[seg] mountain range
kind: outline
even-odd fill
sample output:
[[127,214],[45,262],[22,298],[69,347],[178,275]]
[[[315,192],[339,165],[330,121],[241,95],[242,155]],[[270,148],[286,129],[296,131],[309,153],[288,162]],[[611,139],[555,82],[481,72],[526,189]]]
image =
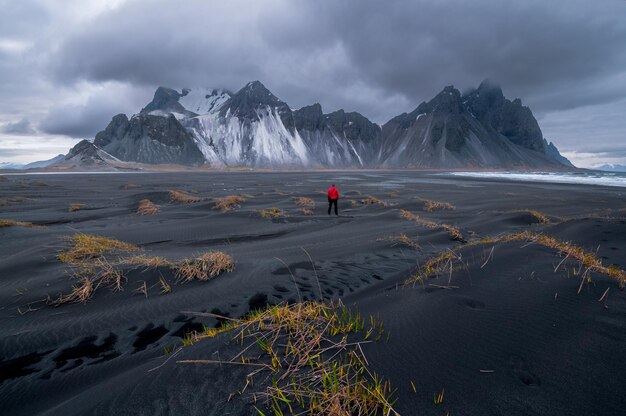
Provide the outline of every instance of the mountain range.
[[[130,119],[124,114],[116,114],[105,129],[96,135],[92,147],[80,142],[64,160],[50,166],[76,166],[70,159],[92,166],[99,166],[114,161],[148,164],[204,165],[217,166],[340,168],[456,168],[562,169],[573,168],[572,164],[558,152],[557,148],[545,139],[532,112],[517,99],[511,101],[505,98],[500,87],[487,81],[482,82],[479,87],[464,94],[452,86],[448,86],[428,102],[422,102],[412,112],[399,115],[380,126],[359,113],[340,110],[326,114],[319,103],[294,110],[273,94],[259,80],[247,84],[235,93],[219,89],[184,89],[180,91],[164,87],[157,89],[151,102]],[[84,159],[76,158],[79,152],[89,152]]]
[[626,165],[614,164],[602,164],[604,165],[597,166],[595,169],[603,171],[614,172],[626,172]]

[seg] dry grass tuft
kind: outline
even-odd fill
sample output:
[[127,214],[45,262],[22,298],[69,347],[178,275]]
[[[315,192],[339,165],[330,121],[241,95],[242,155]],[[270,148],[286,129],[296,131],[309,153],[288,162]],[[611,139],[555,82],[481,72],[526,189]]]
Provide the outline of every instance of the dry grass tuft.
[[407,234],[403,233],[402,234],[395,236],[391,236],[381,239],[385,241],[390,241],[394,243],[393,245],[403,245],[417,250],[418,249],[420,248],[419,244],[415,241],[412,240]]
[[3,182],[8,181],[8,178],[5,176],[0,175],[0,182]]
[[[537,223],[542,224],[550,224],[551,220],[544,214],[539,211],[530,209],[514,209],[516,210],[500,211],[500,213],[522,213],[530,215]],[[581,219],[587,217],[556,217],[558,222],[570,220]]]
[[533,217],[541,224],[549,224],[550,222],[549,218],[540,212],[535,210],[528,210],[525,212],[527,212]]
[[24,197],[18,196],[14,196],[10,197],[0,197],[0,206],[6,206],[19,203],[22,202],[32,200],[32,199]]
[[385,207],[389,206],[388,205],[387,203],[373,196],[369,195],[364,198],[360,200],[360,203],[364,205],[377,205]]
[[284,216],[283,212],[280,208],[272,207],[273,208],[269,208],[257,211],[262,218],[269,219],[277,218],[282,217]]
[[185,192],[176,190],[170,190],[169,193],[170,199],[172,202],[189,203],[196,203],[202,201],[201,197],[191,195]]
[[142,267],[150,268],[165,267],[170,267],[175,264],[164,258],[160,257],[136,256],[131,257],[127,257],[120,260],[120,263],[131,265],[136,265]]
[[287,196],[291,195],[291,192],[285,191],[278,188],[277,188],[273,190],[273,193],[276,195],[283,196]]
[[[142,255],[122,257],[122,254],[133,252],[139,250],[136,246],[120,241],[92,235],[79,234],[68,238],[71,242],[70,247],[58,255],[59,259],[70,266],[73,277],[81,283],[73,287],[72,291],[66,295],[61,294],[57,299],[49,302],[56,306],[67,303],[85,303],[101,287],[108,287],[115,291],[122,291],[126,280],[119,266],[134,266],[147,269],[161,267],[166,267],[174,271],[179,279],[187,281],[192,280],[209,280],[224,272],[233,271],[234,263],[232,257],[222,252],[214,251],[207,252],[197,257],[184,259],[178,263],[173,262],[161,257],[150,257]],[[149,289],[157,285],[161,285],[161,293],[168,293],[172,291],[172,287],[162,275],[158,282],[148,288],[146,281],[134,292],[143,294],[147,297]],[[111,254],[115,256],[113,262],[109,260]]]
[[[98,236],[80,234],[69,238],[72,243],[69,249],[59,254],[58,258],[63,262],[69,264],[72,269],[72,275],[80,281],[80,285],[74,287],[70,293],[66,295],[61,294],[58,299],[50,302],[56,306],[67,303],[84,303],[101,287],[109,287],[116,291],[121,291],[126,280],[121,269],[116,266],[135,266],[147,269],[161,267],[167,267],[174,271],[179,279],[187,281],[192,280],[209,280],[224,272],[233,271],[234,263],[232,257],[222,252],[212,251],[203,254],[195,258],[182,259],[178,264],[161,257],[135,256],[123,257],[119,254],[137,251],[137,247],[127,243]],[[169,293],[173,288],[162,275],[157,284],[161,286],[161,293]],[[148,287],[145,281],[135,292],[148,295]],[[107,257],[111,253],[118,256],[112,264]]]
[[310,216],[314,215],[314,211],[308,208],[301,208],[300,212],[304,215],[306,216]]
[[[522,241],[536,244],[556,250],[564,258],[556,269],[567,259],[577,260],[581,266],[578,273],[582,276],[581,286],[589,272],[594,272],[606,275],[618,281],[620,288],[624,288],[626,284],[626,271],[613,265],[607,266],[603,265],[601,259],[594,253],[586,250],[570,242],[560,240],[552,236],[529,231],[525,231],[496,237],[489,237],[473,241],[467,246],[494,244]],[[416,274],[404,283],[411,284],[424,281],[427,277],[440,274],[449,270],[450,274],[454,271],[453,263],[457,261],[462,264],[460,256],[450,250],[428,260]]]
[[78,303],[85,304],[93,295],[95,290],[93,283],[91,279],[87,277],[83,277],[78,284],[73,286],[72,290],[69,294],[65,295],[61,295],[55,300],[51,301],[51,304],[57,306],[62,304],[71,303]]
[[142,199],[139,203],[137,210],[137,214],[142,215],[154,215],[160,212],[160,207],[151,201],[147,199]]
[[453,210],[456,208],[452,204],[445,202],[430,200],[422,199],[423,203],[424,201],[423,209],[428,212],[432,212],[438,210]]
[[294,201],[296,205],[301,206],[307,208],[314,208],[315,206],[315,202],[313,199],[306,197],[294,197]]
[[161,287],[161,294],[166,294],[171,292],[172,290],[171,285],[161,276],[159,280],[159,283]]
[[142,186],[138,184],[130,183],[123,186],[122,189],[126,190],[142,188]]
[[26,186],[39,187],[46,187],[50,186],[46,183],[41,181],[31,181],[26,183]]
[[123,287],[124,279],[123,272],[113,267],[107,260],[102,258],[95,261],[95,265],[97,269],[96,279],[98,286],[102,284],[113,288],[114,291],[121,291]]
[[143,294],[147,299],[148,295],[148,288],[147,283],[148,282],[144,281],[143,282],[140,286],[135,289],[134,290],[135,293],[139,294]]
[[133,252],[139,249],[135,246],[125,242],[100,236],[85,234],[79,234],[66,238],[71,243],[70,248],[62,252],[58,256],[59,260],[63,262],[75,265],[79,265],[85,261],[101,257],[110,252]]
[[0,219],[0,228],[10,227],[15,226],[31,228],[44,228],[44,226],[37,225],[30,222],[15,221],[15,220]]
[[209,280],[217,276],[223,272],[231,272],[234,268],[234,262],[232,256],[220,251],[209,251],[197,257],[184,259],[174,266],[176,273],[178,279],[186,281],[196,280],[200,280],[204,281]]
[[[246,379],[246,386],[254,385],[253,378],[262,372],[269,372],[270,384],[262,391],[252,393],[254,403],[264,403],[272,415],[295,414],[326,415],[344,416],[349,415],[397,415],[392,406],[393,391],[389,382],[384,381],[369,369],[369,364],[364,355],[361,344],[380,340],[384,331],[381,323],[371,315],[367,330],[366,323],[359,313],[337,304],[327,305],[310,301],[291,305],[277,305],[252,313],[244,319],[231,319],[220,328],[207,328],[204,332],[193,334],[187,344],[224,333],[230,333],[234,341],[242,345],[242,350],[230,360],[181,360],[177,363],[211,364],[248,366],[253,369]],[[258,414],[265,415],[258,407]]]
[[84,207],[86,205],[79,203],[71,203],[68,208],[68,212],[73,212],[78,211]]
[[400,213],[401,217],[406,219],[417,223],[427,228],[434,229],[443,229],[449,234],[452,239],[460,242],[465,243],[466,241],[463,237],[461,232],[458,227],[451,225],[443,223],[438,223],[422,218],[417,215],[410,212],[406,210],[401,210]]
[[121,291],[125,280],[122,271],[116,268],[105,256],[110,253],[122,254],[139,250],[136,246],[121,241],[99,236],[83,234],[78,234],[67,238],[70,243],[70,247],[58,254],[58,260],[71,266],[73,276],[79,280],[80,284],[73,287],[72,291],[66,295],[61,294],[58,299],[51,302],[55,306],[67,303],[84,303],[102,286],[111,288],[115,291]]
[[585,269],[607,275],[617,280],[622,288],[626,283],[626,271],[615,266],[604,266],[601,259],[594,253],[586,250],[572,243],[559,240],[555,237],[528,231],[516,233],[497,238],[487,239],[488,243],[492,243],[518,241],[527,241],[557,250],[561,255],[565,255],[565,258],[570,258],[578,260]]
[[464,266],[460,256],[451,251],[446,251],[438,255],[427,260],[425,264],[415,273],[410,278],[405,281],[405,285],[413,285],[416,283],[424,284],[427,278],[441,275],[445,273],[449,273],[448,287],[450,285],[452,273]]
[[240,204],[246,201],[245,197],[241,195],[231,195],[221,198],[217,199],[215,204],[214,209],[219,209],[223,212],[227,212],[235,209],[240,207]]
[[75,270],[74,277],[78,278],[79,284],[73,286],[72,291],[66,295],[61,294],[57,299],[50,301],[53,306],[57,306],[68,303],[78,303],[85,304],[95,293],[99,287],[104,286],[112,288],[113,291],[122,291],[125,279],[122,272],[114,267],[104,258],[98,258],[91,262],[85,262],[79,265]]

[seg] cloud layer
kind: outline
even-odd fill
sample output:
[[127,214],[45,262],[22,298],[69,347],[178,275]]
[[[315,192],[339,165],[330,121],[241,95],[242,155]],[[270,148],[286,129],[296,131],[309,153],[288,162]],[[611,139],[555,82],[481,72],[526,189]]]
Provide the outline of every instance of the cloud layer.
[[[567,126],[567,118],[598,114],[609,106],[626,108],[626,2],[614,0],[587,1],[579,0],[546,1],[528,0],[524,2],[479,0],[469,2],[458,0],[422,1],[327,0],[205,1],[130,0],[81,2],[75,0],[64,12],[45,2],[8,2],[0,19],[0,103],[0,122],[15,124],[25,120],[45,133],[89,138],[116,112],[137,112],[148,100],[158,84],[177,88],[199,86],[223,87],[235,90],[254,78],[263,81],[273,92],[295,108],[319,101],[327,112],[339,109],[358,111],[380,123],[425,101],[450,83],[463,90],[475,86],[486,77],[501,84],[507,97],[519,97],[533,110],[558,146],[573,150],[582,141],[581,135]],[[591,120],[589,129],[599,131],[603,142],[585,146],[584,152],[605,151],[618,141],[626,141],[626,123],[612,118],[601,126]],[[34,26],[42,28],[32,35]]]

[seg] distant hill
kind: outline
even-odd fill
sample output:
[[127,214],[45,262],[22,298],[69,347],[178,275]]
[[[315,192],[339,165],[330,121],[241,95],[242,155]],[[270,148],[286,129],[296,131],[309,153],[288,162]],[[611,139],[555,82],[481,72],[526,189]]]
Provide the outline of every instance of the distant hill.
[[34,162],[27,164],[23,166],[23,169],[27,169],[42,168],[46,167],[62,160],[66,157],[64,156],[66,155],[60,154],[48,160]]
[[605,164],[595,168],[595,169],[604,171],[615,172],[626,172],[626,165],[614,164]]

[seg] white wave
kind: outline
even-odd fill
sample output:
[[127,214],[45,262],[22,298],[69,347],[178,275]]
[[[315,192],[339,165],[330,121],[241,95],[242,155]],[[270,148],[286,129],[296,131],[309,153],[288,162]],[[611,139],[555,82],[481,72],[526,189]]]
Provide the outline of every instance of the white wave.
[[514,172],[451,172],[450,174],[457,176],[461,176],[492,179],[503,179],[519,181],[576,184],[594,185],[601,186],[626,187],[626,175],[617,175],[613,173],[587,172],[573,173],[532,172],[520,173]]

